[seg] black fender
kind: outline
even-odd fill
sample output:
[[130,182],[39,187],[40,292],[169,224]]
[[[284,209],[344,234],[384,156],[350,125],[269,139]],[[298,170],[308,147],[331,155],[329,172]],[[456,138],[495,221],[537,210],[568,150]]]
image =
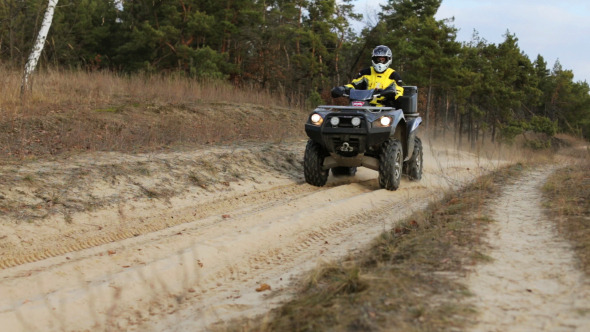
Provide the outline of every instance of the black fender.
[[419,125],[423,122],[422,121],[421,117],[417,116],[418,117],[409,117],[406,124],[407,132],[406,143],[407,141],[407,151],[405,161],[409,160],[412,156],[414,148],[415,137],[416,137]]

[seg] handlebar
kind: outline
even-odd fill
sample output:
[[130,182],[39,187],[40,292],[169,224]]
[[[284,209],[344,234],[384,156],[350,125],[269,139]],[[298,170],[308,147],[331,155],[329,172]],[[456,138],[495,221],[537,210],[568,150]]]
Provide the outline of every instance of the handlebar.
[[[373,98],[376,98],[381,96],[381,94],[379,93],[375,93],[377,94],[373,94]],[[342,96],[345,97],[350,97],[350,95],[345,93],[344,92]]]

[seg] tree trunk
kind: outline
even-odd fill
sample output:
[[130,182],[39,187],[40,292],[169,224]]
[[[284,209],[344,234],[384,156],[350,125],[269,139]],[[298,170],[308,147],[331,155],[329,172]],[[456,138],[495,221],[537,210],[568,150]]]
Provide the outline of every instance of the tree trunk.
[[332,82],[333,85],[339,85],[341,81],[340,80],[339,63],[340,59],[339,58],[339,54],[344,41],[344,33],[342,33],[339,40],[338,45],[335,52],[335,68],[336,78],[336,82]]
[[482,135],[482,131],[481,124],[482,123],[478,122],[474,125],[475,127],[475,137],[474,144],[477,145],[479,144],[480,140],[480,135]]
[[492,123],[491,141],[493,143],[495,142],[496,126],[495,122]]
[[31,90],[30,80],[29,79],[31,75],[35,69],[38,61],[43,49],[47,35],[49,31],[53,18],[55,7],[57,6],[58,0],[49,0],[48,6],[46,10],[42,24],[36,41],[26,64],[21,87],[21,98],[25,92]]
[[426,115],[426,119],[425,124],[426,130],[428,130],[429,124],[429,120],[430,104],[431,100],[432,80],[432,74],[433,70],[431,67],[430,72],[429,83],[427,99]]
[[461,147],[462,143],[463,132],[464,122],[464,118],[463,114],[460,114],[459,117],[459,132],[458,147]]
[[474,149],[475,147],[476,133],[476,128],[473,119],[473,115],[474,114],[470,113],[469,120],[470,138],[470,145],[471,149]]
[[450,125],[448,121],[449,105],[450,101],[449,100],[449,94],[447,90],[445,97],[445,116],[443,126],[443,137],[446,137],[447,132],[446,131],[447,127]]
[[459,111],[459,107],[457,103],[455,103],[454,106],[454,111],[453,115],[454,119],[454,125],[453,129],[454,135],[454,143],[457,144],[458,138],[458,133],[460,129],[460,118],[461,116]]
[[471,126],[473,125],[473,121],[471,121],[471,111],[470,109],[468,114],[467,112],[467,142],[470,143],[471,143],[471,136],[473,133],[473,129]]
[[481,147],[482,146],[484,142],[485,144],[485,139],[486,129],[480,125],[480,128],[478,132],[478,143]]
[[301,2],[298,3],[299,9],[299,15],[297,25],[297,30],[296,45],[296,49],[297,55],[300,55],[300,31],[303,18],[303,10]]
[[[435,115],[439,112],[433,112],[433,118],[434,123],[433,130],[433,138],[437,139],[438,132],[439,120],[437,116]],[[434,97],[434,102],[432,102],[433,105],[432,110],[438,110],[440,101],[440,97],[438,94]]]
[[4,5],[8,5],[9,8],[8,11],[10,18],[8,25],[8,36],[10,61],[14,61],[10,64],[14,65],[15,61],[15,52],[16,38],[15,27],[14,27],[17,15],[16,16],[17,11],[13,2],[12,1],[6,4],[7,1],[5,1]]

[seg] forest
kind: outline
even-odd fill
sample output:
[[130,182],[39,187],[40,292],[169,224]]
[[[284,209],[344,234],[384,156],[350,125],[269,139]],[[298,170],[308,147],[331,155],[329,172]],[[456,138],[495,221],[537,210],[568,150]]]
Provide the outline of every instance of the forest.
[[[370,65],[371,50],[380,43],[389,46],[394,53],[392,67],[401,74],[405,85],[417,85],[420,92],[420,109],[426,128],[436,134],[452,129],[458,140],[468,140],[473,145],[480,141],[509,142],[521,133],[534,132],[551,137],[559,132],[590,139],[590,88],[587,81],[573,82],[573,71],[563,68],[559,62],[548,64],[540,53],[532,60],[519,48],[517,36],[507,31],[501,44],[490,43],[475,32],[469,42],[458,42],[452,18],[435,19],[442,0],[390,0],[382,7],[374,24],[356,32],[352,23],[362,21],[362,15],[354,11],[350,0],[61,0],[58,4],[37,70],[56,68],[91,72],[110,71],[122,74],[177,75],[201,81],[222,80],[238,86],[256,87],[286,96],[294,107],[311,107],[323,103],[332,103],[329,92],[333,86],[348,83],[361,69]],[[24,68],[47,6],[48,0],[0,0],[0,66],[13,69]]]

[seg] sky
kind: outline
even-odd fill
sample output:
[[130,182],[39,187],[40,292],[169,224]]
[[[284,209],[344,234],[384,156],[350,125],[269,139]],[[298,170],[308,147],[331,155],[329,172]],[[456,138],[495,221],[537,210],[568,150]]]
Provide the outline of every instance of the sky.
[[[539,53],[546,60],[548,69],[552,69],[557,59],[561,64],[563,69],[573,71],[575,82],[584,81],[590,82],[590,0],[443,0],[436,17],[437,19],[454,18],[454,22],[450,23],[458,29],[457,38],[458,42],[467,42],[471,40],[475,29],[479,36],[491,44],[498,44],[504,41],[507,30],[516,36],[520,48],[533,62]],[[362,13],[365,17],[358,27],[364,26],[368,23],[374,25],[381,4],[385,4],[388,0],[354,0],[355,12]]]

